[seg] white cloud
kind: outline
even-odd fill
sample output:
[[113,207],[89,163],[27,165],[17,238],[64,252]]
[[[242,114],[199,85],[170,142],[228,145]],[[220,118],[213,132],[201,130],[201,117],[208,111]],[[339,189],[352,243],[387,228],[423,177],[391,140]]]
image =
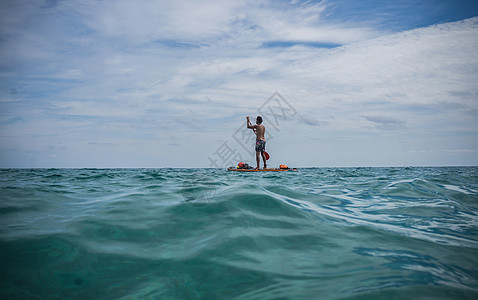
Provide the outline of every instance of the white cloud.
[[252,45],[270,40],[310,41],[315,42],[343,44],[374,36],[381,33],[372,28],[358,24],[333,24],[322,21],[321,16],[329,5],[327,1],[323,1],[316,3],[306,2],[301,4],[273,1],[228,0],[188,1],[108,1],[102,2],[92,1],[71,1],[61,5],[80,14],[82,19],[89,28],[93,28],[99,35],[108,38],[120,38],[126,42],[138,44],[154,41],[166,41],[170,40],[196,43],[204,45],[223,43],[228,43]]
[[473,153],[477,152],[477,150],[467,149],[445,149],[446,152],[455,153]]
[[126,38],[137,43],[142,43],[158,39],[172,39],[195,40],[220,34],[226,31],[228,24],[233,16],[233,10],[242,4],[242,1],[151,1],[141,0],[139,1],[118,1],[94,2],[82,8],[82,13],[91,16],[88,20],[88,25],[106,36]]

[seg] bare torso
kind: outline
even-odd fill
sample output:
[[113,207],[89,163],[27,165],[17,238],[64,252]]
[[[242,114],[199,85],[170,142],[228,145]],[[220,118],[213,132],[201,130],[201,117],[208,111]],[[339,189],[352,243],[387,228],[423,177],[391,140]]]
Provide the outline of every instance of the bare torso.
[[254,131],[256,135],[256,140],[264,140],[265,142],[265,129],[264,125],[260,124],[256,125],[255,126]]

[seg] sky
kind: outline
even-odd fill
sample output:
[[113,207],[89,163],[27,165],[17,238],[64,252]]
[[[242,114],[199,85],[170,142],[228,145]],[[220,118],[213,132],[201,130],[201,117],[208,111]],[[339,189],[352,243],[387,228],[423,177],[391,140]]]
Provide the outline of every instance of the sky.
[[0,0],[0,168],[148,168],[171,167],[225,167],[241,161],[254,165],[254,135],[246,129],[246,116],[263,115],[267,136],[266,149],[270,155],[269,166],[287,165],[297,167],[398,166],[478,166],[478,2],[474,0],[367,0],[361,1],[343,0],[305,1],[233,0],[177,1],[127,0],[105,1],[79,0]]

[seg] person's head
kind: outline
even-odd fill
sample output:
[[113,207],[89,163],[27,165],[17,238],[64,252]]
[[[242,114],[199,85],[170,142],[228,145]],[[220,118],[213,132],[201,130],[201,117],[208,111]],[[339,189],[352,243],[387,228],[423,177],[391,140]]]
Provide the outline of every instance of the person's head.
[[257,116],[256,120],[256,124],[261,124],[262,122],[263,121],[261,116]]

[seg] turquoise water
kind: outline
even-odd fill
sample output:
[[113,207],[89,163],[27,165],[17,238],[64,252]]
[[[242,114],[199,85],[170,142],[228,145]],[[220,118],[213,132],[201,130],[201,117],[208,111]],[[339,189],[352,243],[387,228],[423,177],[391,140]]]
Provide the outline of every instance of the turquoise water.
[[0,170],[0,299],[353,299],[478,299],[478,167],[452,167],[447,168],[313,168],[292,172],[268,173],[243,173],[214,169],[44,169]]

